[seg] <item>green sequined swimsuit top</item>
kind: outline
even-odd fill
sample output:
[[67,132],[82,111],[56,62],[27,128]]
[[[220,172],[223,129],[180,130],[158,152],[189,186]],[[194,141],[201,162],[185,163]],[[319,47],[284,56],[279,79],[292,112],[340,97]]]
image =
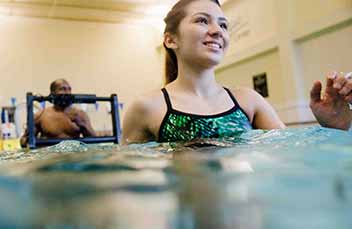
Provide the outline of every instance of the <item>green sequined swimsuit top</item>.
[[252,126],[247,115],[239,105],[235,98],[228,88],[224,88],[227,92],[235,105],[230,110],[214,115],[200,115],[187,113],[173,109],[171,103],[169,95],[164,87],[162,90],[167,107],[167,112],[161,124],[159,131],[158,142],[169,142],[188,141],[199,138],[212,138],[235,137],[248,130],[252,129]]

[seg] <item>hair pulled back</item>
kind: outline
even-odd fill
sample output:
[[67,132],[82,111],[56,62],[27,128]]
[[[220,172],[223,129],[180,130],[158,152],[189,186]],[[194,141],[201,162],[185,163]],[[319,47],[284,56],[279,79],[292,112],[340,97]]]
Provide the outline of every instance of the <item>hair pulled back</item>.
[[[169,12],[164,20],[166,24],[165,28],[164,33],[177,34],[180,23],[186,16],[186,7],[191,3],[197,1],[210,1],[215,3],[219,6],[221,5],[220,4],[218,0],[180,0],[175,4]],[[164,47],[166,51],[165,66],[165,85],[169,84],[170,83],[176,79],[178,74],[178,63],[177,58],[175,53],[171,48],[167,48],[164,42]]]

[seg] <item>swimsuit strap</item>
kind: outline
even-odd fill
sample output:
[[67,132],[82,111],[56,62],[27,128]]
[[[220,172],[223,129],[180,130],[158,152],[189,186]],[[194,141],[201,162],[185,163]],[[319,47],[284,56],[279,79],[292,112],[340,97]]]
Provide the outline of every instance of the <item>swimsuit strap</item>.
[[240,107],[239,104],[232,93],[229,89],[224,87],[224,88],[229,95],[231,99],[234,103],[235,106]]
[[172,107],[169,95],[166,89],[167,88],[162,88],[161,90],[164,96],[165,101],[167,106],[167,108],[170,112],[172,109]]

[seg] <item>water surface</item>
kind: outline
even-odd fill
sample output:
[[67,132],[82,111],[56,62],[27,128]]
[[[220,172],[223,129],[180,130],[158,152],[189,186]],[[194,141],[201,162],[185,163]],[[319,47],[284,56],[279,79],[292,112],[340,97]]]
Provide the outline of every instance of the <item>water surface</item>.
[[297,229],[326,228],[351,229],[352,223],[352,134],[347,132],[317,127],[267,131],[255,130],[233,138],[223,139],[199,140],[185,144],[179,143],[161,144],[155,143],[139,144],[123,147],[115,145],[88,145],[72,141],[63,142],[58,145],[29,152],[5,152],[0,155],[0,228],[156,228],[196,228]]

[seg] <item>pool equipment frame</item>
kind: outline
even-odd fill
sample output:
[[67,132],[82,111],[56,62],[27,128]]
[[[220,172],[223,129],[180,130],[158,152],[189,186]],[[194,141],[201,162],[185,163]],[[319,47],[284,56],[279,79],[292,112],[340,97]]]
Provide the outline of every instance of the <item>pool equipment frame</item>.
[[[40,146],[47,146],[57,144],[64,140],[77,140],[86,143],[101,143],[112,142],[118,144],[121,134],[120,120],[119,113],[119,104],[117,95],[112,93],[110,97],[98,97],[93,94],[76,94],[54,95],[52,94],[48,96],[36,96],[29,92],[26,94],[27,114],[28,145],[31,150]],[[110,102],[111,107],[111,111],[113,132],[113,136],[90,137],[76,138],[52,138],[44,139],[35,137],[35,128],[33,108],[33,101],[43,102],[47,101],[54,104],[58,101],[63,101],[68,104],[77,103],[94,103],[102,101],[105,102]]]

